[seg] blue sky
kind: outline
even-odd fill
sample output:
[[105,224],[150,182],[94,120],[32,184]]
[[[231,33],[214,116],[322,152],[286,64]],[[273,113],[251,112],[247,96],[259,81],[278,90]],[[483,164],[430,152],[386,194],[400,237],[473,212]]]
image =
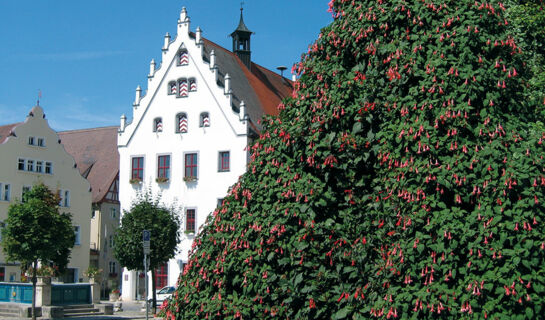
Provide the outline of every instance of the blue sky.
[[[86,1],[72,0],[28,1],[0,0],[0,114],[0,125],[22,121],[31,107],[35,105],[39,89],[43,93],[39,104],[44,108],[50,124],[54,130],[69,130],[119,124],[119,117],[123,112],[130,118],[136,85],[145,87],[151,58],[160,61],[164,35],[167,31],[173,36],[176,32],[176,24],[181,8],[185,6],[191,19],[191,28],[193,32],[199,25],[203,31],[203,36],[231,50],[231,40],[228,36],[238,25],[241,1],[227,0],[156,0],[152,1],[136,0],[102,0]],[[252,39],[252,60],[272,70],[280,65],[291,66],[317,37],[321,29],[333,20],[328,12],[327,0],[246,0],[244,6],[244,20],[249,29],[255,32]]]

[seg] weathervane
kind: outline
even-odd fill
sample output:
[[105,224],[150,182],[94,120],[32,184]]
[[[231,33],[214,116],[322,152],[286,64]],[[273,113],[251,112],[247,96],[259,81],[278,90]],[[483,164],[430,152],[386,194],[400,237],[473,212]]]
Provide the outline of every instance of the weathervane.
[[37,106],[39,106],[40,100],[42,96],[41,90],[39,88],[38,93]]
[[241,5],[240,9],[242,13],[243,9],[243,5],[246,3],[243,1],[242,0],[240,4]]

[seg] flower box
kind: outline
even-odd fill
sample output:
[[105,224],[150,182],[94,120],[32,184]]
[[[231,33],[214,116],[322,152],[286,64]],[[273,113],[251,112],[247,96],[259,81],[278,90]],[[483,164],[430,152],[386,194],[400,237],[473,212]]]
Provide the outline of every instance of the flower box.
[[156,180],[157,183],[165,183],[169,182],[169,178],[165,177],[157,177]]
[[137,178],[133,178],[129,180],[129,183],[132,184],[140,184],[142,183],[142,179]]
[[197,181],[197,177],[193,176],[186,176],[182,179],[186,182],[192,182]]

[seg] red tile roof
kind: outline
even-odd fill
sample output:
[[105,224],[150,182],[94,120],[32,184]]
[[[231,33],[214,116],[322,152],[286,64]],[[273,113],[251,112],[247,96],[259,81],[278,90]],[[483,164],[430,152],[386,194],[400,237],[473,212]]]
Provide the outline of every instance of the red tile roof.
[[0,144],[4,143],[10,135],[18,125],[22,124],[22,122],[19,123],[9,124],[1,126],[0,127]]
[[103,201],[111,185],[118,176],[119,168],[119,155],[117,147],[117,141],[118,127],[113,126],[111,127],[105,127],[59,132],[58,135],[67,152],[73,156],[80,172],[89,182],[92,188],[92,203],[98,203]]
[[231,86],[233,93],[233,103],[237,109],[243,99],[245,103],[248,114],[252,123],[256,124],[264,114],[277,115],[279,112],[277,107],[283,98],[291,94],[293,87],[293,82],[272,71],[252,62],[250,71],[243,63],[236,54],[204,38],[205,50],[205,57],[209,60],[210,51],[214,50],[216,57],[216,63],[218,67],[218,79],[220,83],[224,83],[224,78],[227,73],[231,78]]

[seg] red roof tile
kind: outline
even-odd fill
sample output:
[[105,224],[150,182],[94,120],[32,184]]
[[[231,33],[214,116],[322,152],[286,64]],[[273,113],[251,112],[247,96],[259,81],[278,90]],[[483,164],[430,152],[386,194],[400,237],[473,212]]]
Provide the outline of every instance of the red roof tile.
[[80,172],[89,182],[92,188],[92,202],[97,203],[103,201],[111,185],[117,177],[119,170],[119,155],[117,147],[117,141],[118,127],[113,126],[111,127],[105,127],[59,132],[58,135],[67,152],[73,156]]
[[293,82],[272,71],[252,62],[251,70],[248,69],[236,54],[204,38],[206,56],[209,57],[211,49],[215,52],[219,75],[219,81],[224,82],[225,75],[229,74],[231,78],[231,87],[233,91],[233,102],[237,108],[243,99],[247,108],[247,112],[252,122],[256,123],[264,114],[273,115],[279,114],[277,107],[283,98],[291,94],[293,87]]
[[23,123],[21,122],[19,123],[17,123],[0,126],[0,144],[4,143],[13,131],[14,131],[15,127]]

